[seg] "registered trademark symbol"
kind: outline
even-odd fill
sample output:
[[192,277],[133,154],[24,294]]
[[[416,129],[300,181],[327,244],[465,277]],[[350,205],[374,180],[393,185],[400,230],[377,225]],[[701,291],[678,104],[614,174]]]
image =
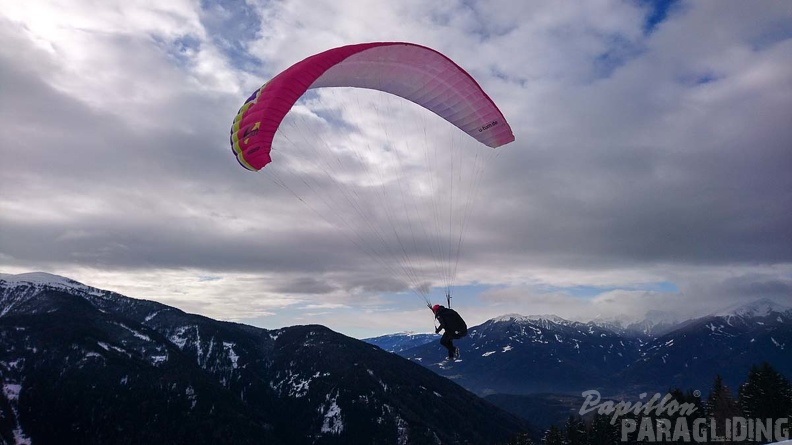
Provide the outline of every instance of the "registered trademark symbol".
[[701,391],[698,390],[694,390],[693,393],[694,397],[700,397],[701,395]]

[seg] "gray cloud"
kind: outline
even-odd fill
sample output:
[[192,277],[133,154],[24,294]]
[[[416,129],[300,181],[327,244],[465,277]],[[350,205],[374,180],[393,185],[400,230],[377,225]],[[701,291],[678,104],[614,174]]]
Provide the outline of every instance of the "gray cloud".
[[[306,177],[315,189],[337,190],[321,171],[299,176],[286,167],[276,174],[292,188],[277,187],[273,175],[244,172],[228,149],[228,128],[242,100],[269,77],[300,59],[333,46],[363,41],[410,40],[441,50],[471,72],[506,114],[518,140],[499,149],[483,176],[459,261],[459,283],[494,287],[466,301],[484,314],[520,297],[526,313],[537,307],[575,315],[575,299],[564,287],[602,286],[601,308],[606,300],[637,314],[656,305],[684,305],[694,300],[701,310],[762,295],[788,299],[792,257],[792,125],[792,33],[789,9],[770,0],[755,8],[739,2],[684,4],[647,33],[647,10],[634,3],[609,2],[570,7],[562,4],[463,2],[442,6],[409,1],[363,9],[355,0],[306,5],[295,1],[231,7],[231,3],[185,4],[165,12],[132,3],[95,16],[82,4],[56,10],[63,20],[47,25],[19,8],[9,8],[0,19],[0,266],[7,273],[44,269],[98,285],[115,283],[143,297],[186,298],[189,306],[216,316],[239,317],[247,303],[288,323],[291,307],[316,298],[329,312],[361,302],[382,308],[381,317],[393,317],[388,305],[410,305],[387,298],[431,279],[401,276],[360,250],[361,245],[387,262],[407,245],[418,270],[432,271],[433,242],[425,231],[428,205],[409,212],[383,207],[383,196],[395,196],[406,181],[355,191],[362,210],[337,209],[329,218],[343,218],[353,233],[345,235],[293,196],[313,197],[299,186]],[[357,111],[357,127],[332,113],[340,97],[331,95],[308,105],[328,107],[306,118],[323,143],[353,146],[380,116]],[[161,291],[129,285],[123,274],[180,283]],[[396,249],[385,250],[377,239],[392,236],[389,224],[411,236]],[[674,282],[679,292],[652,291],[639,299],[635,286],[654,282]],[[210,282],[218,291],[205,291],[190,276],[236,277],[247,285],[233,285],[231,277]],[[359,182],[352,163],[343,177]],[[157,20],[142,21],[133,11],[145,11]],[[387,177],[387,159],[382,158],[380,176]],[[242,292],[227,300],[214,296]],[[371,326],[392,326],[379,319]],[[78,17],[85,26],[70,25]]]

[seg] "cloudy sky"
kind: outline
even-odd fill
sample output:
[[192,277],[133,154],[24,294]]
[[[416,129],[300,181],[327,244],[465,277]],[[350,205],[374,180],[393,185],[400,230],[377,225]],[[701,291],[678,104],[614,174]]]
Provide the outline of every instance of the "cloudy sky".
[[[432,330],[431,313],[403,278],[365,252],[365,230],[350,236],[265,174],[240,169],[228,146],[228,129],[239,107],[264,81],[303,58],[332,47],[370,41],[408,41],[435,48],[469,71],[499,106],[515,131],[516,141],[497,150],[477,185],[474,209],[467,214],[464,246],[458,258],[453,304],[473,325],[502,313],[553,314],[580,319],[622,315],[638,319],[653,308],[692,317],[764,296],[792,306],[792,7],[788,1],[702,1],[684,2],[382,1],[332,0],[276,1],[0,0],[0,273],[49,272],[133,297],[151,299],[204,315],[271,328],[316,322],[357,337],[407,330]],[[335,108],[337,97],[316,96],[320,113],[304,102],[299,111],[324,124],[324,133],[352,144],[372,144],[358,126],[347,124],[345,108]],[[360,219],[377,212],[383,199],[362,193]],[[360,107],[357,119],[387,121],[392,112]],[[442,301],[442,282],[430,280],[428,299]],[[433,147],[448,140],[429,131]],[[403,139],[391,132],[389,143],[396,147]],[[366,181],[347,171],[349,181]],[[293,174],[284,160],[282,175]]]

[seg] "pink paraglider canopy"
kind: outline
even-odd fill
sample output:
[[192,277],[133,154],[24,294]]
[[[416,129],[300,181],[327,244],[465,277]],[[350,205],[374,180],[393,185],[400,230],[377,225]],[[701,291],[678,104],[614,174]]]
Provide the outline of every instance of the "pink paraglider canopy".
[[495,148],[513,141],[515,136],[499,109],[469,74],[444,55],[427,47],[408,43],[381,42],[350,45],[329,50],[304,59],[277,75],[254,93],[239,110],[231,130],[231,145],[239,163],[247,169],[257,171],[270,162],[271,144],[281,122],[297,100],[310,88],[335,87],[359,87],[388,92],[418,104],[435,113],[485,145]]

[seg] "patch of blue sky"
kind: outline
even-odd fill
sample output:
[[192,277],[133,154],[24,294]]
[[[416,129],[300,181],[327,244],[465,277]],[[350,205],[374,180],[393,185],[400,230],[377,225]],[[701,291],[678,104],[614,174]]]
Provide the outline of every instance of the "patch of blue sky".
[[641,5],[648,9],[643,25],[643,30],[645,35],[652,34],[661,23],[668,19],[669,15],[680,7],[680,0],[638,0]]
[[713,71],[706,70],[706,71],[685,74],[678,77],[677,80],[680,83],[687,86],[694,87],[704,85],[715,82],[723,78],[723,76],[718,74]]
[[[652,33],[664,22],[668,20],[675,14],[682,13],[685,7],[683,2],[679,0],[637,0],[640,5],[645,8],[647,12],[645,16],[643,27],[644,35],[648,35]],[[755,51],[760,51],[764,49],[786,40],[792,39],[792,23],[788,15],[780,15],[774,23],[764,26],[759,34],[753,36],[750,43]]]
[[192,54],[200,49],[201,44],[201,40],[195,36],[191,35],[185,35],[176,39],[172,42],[172,46],[176,54],[181,55],[187,55]]
[[[678,293],[679,289],[675,283],[668,281],[660,281],[658,282],[642,283],[623,286],[589,286],[585,285],[573,286],[560,286],[544,285],[532,286],[535,291],[546,294],[564,294],[579,298],[590,299],[609,292],[621,290],[628,291],[640,291],[660,293]],[[508,288],[504,285],[473,284],[452,287],[452,306],[477,306],[482,304],[477,297],[486,291]],[[391,309],[407,310],[419,306],[427,305],[422,296],[410,291],[395,293],[385,293],[380,296],[383,303]],[[445,287],[432,288],[427,297],[431,303],[446,305]]]
[[261,18],[256,10],[249,5],[245,0],[201,0],[201,22],[213,44],[217,46],[229,60],[234,67],[248,71],[261,70],[262,62],[255,56],[250,54],[247,48],[249,42],[256,39],[261,27]]
[[561,293],[570,295],[575,297],[586,298],[593,298],[603,293],[612,291],[619,288],[613,287],[581,286],[571,286],[569,287],[550,287],[546,289],[548,293]]
[[700,85],[710,83],[715,81],[720,77],[711,72],[706,72],[696,77],[692,82],[696,85]]

